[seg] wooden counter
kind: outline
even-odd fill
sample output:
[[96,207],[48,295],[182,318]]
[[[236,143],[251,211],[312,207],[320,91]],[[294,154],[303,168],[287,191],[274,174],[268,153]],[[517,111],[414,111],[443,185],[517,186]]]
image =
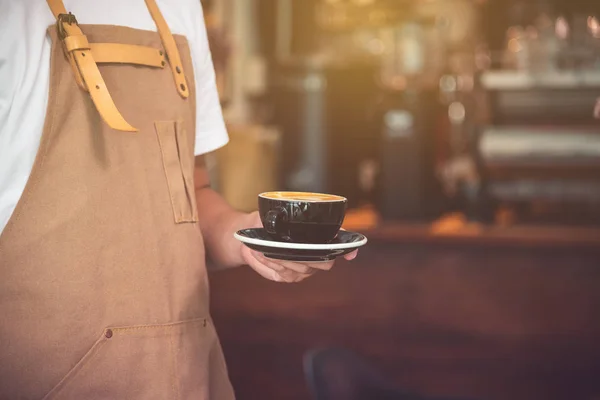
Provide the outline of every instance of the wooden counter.
[[349,227],[364,228],[371,240],[354,262],[340,262],[331,272],[318,274],[304,283],[292,285],[270,283],[247,268],[212,275],[213,311],[239,398],[243,400],[309,400],[302,372],[302,355],[310,348],[329,345],[346,347],[365,357],[397,384],[423,393],[493,400],[592,400],[600,397],[600,247],[572,240],[573,234],[561,233],[550,246],[547,238],[531,240],[529,233],[521,237],[491,232],[456,235],[439,233],[452,226],[448,221],[433,228],[368,227],[369,217],[358,220],[351,214],[347,222]]

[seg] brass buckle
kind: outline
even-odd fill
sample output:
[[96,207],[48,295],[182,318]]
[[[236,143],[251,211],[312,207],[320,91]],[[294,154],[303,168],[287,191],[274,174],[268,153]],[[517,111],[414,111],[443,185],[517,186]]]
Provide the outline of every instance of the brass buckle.
[[58,35],[61,40],[63,40],[66,38],[67,34],[66,30],[64,28],[63,24],[66,24],[65,23],[70,25],[74,24],[78,24],[76,17],[70,12],[67,14],[62,13],[58,15],[57,20],[57,29]]

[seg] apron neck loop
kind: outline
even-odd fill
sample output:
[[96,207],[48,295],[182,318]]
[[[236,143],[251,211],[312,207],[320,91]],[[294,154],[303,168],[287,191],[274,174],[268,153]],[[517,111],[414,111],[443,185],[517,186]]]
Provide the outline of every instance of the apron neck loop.
[[[189,90],[178,49],[175,41],[169,27],[154,0],[145,0],[146,5],[156,26],[168,59],[172,72],[178,93],[184,98],[189,97]],[[62,0],[47,0],[50,9],[57,20],[57,25],[59,33],[63,32],[63,36],[67,36],[63,27],[66,24],[70,25],[77,24],[75,17],[71,13],[67,13],[66,9]],[[84,87],[82,80],[77,71],[76,76],[79,85]],[[80,36],[84,34],[77,27]],[[62,36],[60,40],[65,40]]]
[[54,17],[58,20],[60,15],[63,14],[67,14],[67,13],[66,9],[62,0],[47,0],[47,4],[48,4],[51,11],[54,15]]
[[178,49],[172,34],[168,26],[155,1],[156,0],[145,0],[146,5],[155,23],[170,64],[177,90],[183,98],[187,98],[189,95],[189,91],[182,65]]
[[46,0],[56,19],[57,31],[65,55],[74,73],[77,84],[84,90],[88,92],[96,108],[103,119],[110,127],[116,130],[133,132],[138,130],[126,121],[117,108],[109,92],[92,54],[89,42],[80,28],[74,15],[67,12],[61,0]]

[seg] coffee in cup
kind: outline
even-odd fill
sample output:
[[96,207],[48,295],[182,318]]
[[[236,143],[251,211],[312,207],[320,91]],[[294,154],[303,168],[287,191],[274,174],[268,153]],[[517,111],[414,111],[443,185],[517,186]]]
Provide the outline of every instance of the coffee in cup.
[[276,239],[292,242],[303,243],[327,243],[334,239],[339,231],[344,220],[347,204],[347,199],[340,196],[327,194],[307,192],[287,192],[278,191],[274,192],[266,192],[259,195],[259,212],[265,230]]

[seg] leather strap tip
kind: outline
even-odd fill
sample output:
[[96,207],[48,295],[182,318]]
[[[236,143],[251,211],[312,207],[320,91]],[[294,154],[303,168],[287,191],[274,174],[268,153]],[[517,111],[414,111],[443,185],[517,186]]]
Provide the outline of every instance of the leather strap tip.
[[128,132],[136,132],[140,131],[136,128],[130,125],[119,115],[117,116],[112,116],[112,118],[111,119],[103,117],[104,122],[112,129],[117,131]]
[[130,132],[139,132],[139,130],[137,128],[130,126],[126,127],[122,127],[120,128],[118,127],[114,127],[113,129],[121,131]]
[[177,88],[180,95],[184,98],[188,98],[189,96],[189,91],[187,90],[187,86],[183,84],[180,84]]

